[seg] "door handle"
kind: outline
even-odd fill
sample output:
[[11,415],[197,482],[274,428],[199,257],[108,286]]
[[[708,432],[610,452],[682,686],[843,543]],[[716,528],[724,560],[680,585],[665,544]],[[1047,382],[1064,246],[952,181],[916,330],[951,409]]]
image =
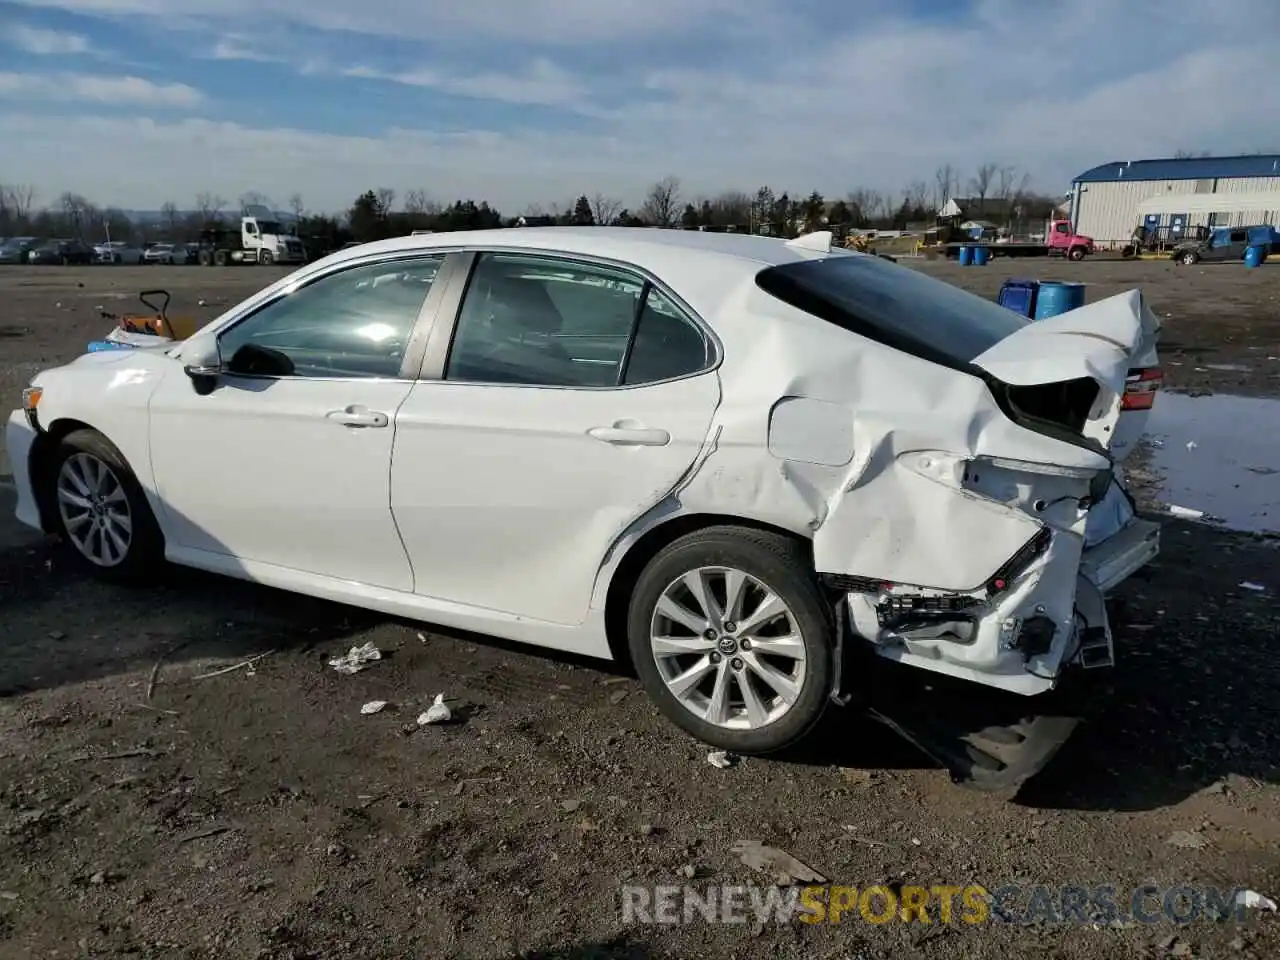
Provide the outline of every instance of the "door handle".
[[663,446],[670,442],[670,435],[666,430],[637,427],[624,427],[615,425],[595,427],[587,431],[590,436],[603,442],[615,445],[650,446]]
[[327,419],[345,426],[360,428],[381,428],[389,425],[390,419],[386,413],[370,410],[362,405],[351,405],[343,409],[331,411],[327,415]]

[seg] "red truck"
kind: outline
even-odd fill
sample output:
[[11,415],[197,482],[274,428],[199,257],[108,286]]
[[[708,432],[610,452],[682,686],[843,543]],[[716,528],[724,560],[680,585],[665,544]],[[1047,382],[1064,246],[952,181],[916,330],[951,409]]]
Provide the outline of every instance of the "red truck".
[[957,241],[946,244],[945,249],[947,258],[958,257],[961,246],[985,246],[990,248],[992,254],[996,256],[1021,257],[1044,256],[1064,256],[1068,259],[1078,261],[1095,252],[1095,243],[1093,238],[1075,233],[1069,220],[1051,220],[1046,242],[999,242],[988,240]]

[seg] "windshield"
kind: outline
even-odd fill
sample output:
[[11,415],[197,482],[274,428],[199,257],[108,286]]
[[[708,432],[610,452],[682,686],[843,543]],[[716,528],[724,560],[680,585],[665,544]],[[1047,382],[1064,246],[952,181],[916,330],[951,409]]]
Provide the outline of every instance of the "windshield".
[[270,235],[278,235],[282,233],[281,224],[276,221],[266,220],[258,221],[260,233]]
[[844,255],[778,265],[764,269],[755,277],[758,287],[782,301],[850,331],[905,352],[955,369],[964,369],[980,354],[1030,322],[1011,310],[922,273],[873,256]]

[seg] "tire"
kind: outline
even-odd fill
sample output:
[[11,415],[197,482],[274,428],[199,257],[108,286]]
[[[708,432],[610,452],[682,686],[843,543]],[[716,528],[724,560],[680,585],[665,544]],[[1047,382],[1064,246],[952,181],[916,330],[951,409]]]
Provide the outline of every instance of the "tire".
[[259,264],[265,266],[272,266],[274,263],[274,255],[269,250],[259,250],[258,260]]
[[[44,473],[44,495],[67,553],[79,567],[105,579],[128,582],[155,577],[156,567],[164,562],[163,536],[138,479],[122,455],[103,435],[89,428],[73,431],[61,439]],[[71,499],[90,500],[96,495],[102,498],[86,511]],[[118,521],[122,513],[128,520],[127,528]],[[96,533],[84,527],[95,524],[100,526]],[[95,491],[94,480],[101,480]]]
[[1067,255],[1069,260],[1077,262],[1084,259],[1085,255],[1085,248],[1076,246],[1069,249]]
[[197,258],[198,265],[205,266],[211,266],[213,262],[212,254],[209,250],[203,249],[198,251]]
[[216,266],[224,267],[228,265],[229,261],[229,255],[227,250],[217,250],[213,255],[213,261]]
[[1178,262],[1184,265],[1193,265],[1197,263],[1200,257],[1193,251],[1187,251],[1178,256]]
[[[781,750],[799,741],[819,720],[828,704],[834,669],[834,618],[799,544],[779,535],[741,527],[723,526],[690,533],[667,546],[648,563],[634,585],[628,611],[628,641],[632,660],[641,682],[662,713],[678,727],[711,746],[745,755],[761,755]],[[681,583],[689,576],[707,585],[717,611],[727,594],[723,570],[728,569],[747,583],[739,611],[759,608],[762,586],[782,602],[787,623],[781,614],[750,627],[726,621],[713,640],[667,618],[658,608],[673,601],[696,615],[692,620],[708,619]],[[761,679],[761,666],[799,682],[789,706],[780,699],[775,688]],[[764,653],[763,647],[778,630],[801,637],[785,656]],[[699,681],[685,688],[683,699],[668,684],[694,664],[701,668]],[[655,653],[654,632],[688,645],[693,652]],[[727,691],[719,721],[707,718],[717,704],[716,690]],[[753,690],[757,716],[749,716],[743,682]]]

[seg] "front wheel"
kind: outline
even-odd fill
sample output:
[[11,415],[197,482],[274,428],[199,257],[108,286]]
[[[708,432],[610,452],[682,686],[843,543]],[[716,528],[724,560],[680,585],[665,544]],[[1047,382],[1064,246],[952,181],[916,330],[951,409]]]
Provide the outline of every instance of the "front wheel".
[[129,580],[154,571],[155,565],[164,559],[162,534],[139,482],[123,456],[104,436],[91,428],[72,431],[59,442],[48,471],[46,493],[56,515],[57,529],[79,564],[97,574],[114,579]]
[[1178,259],[1180,263],[1186,265],[1193,265],[1197,263],[1199,258],[1197,254],[1193,251],[1185,251]]
[[271,266],[274,262],[274,256],[270,251],[264,250],[259,250],[259,264],[266,266]]
[[779,535],[739,527],[716,527],[692,533],[672,543],[649,562],[634,586],[628,617],[629,648],[640,680],[665,716],[686,732],[712,746],[742,754],[768,754],[796,743],[817,723],[828,703],[834,666],[833,619],[799,544]]
[[1070,261],[1079,261],[1084,259],[1086,252],[1083,247],[1073,247],[1069,249],[1067,256]]

